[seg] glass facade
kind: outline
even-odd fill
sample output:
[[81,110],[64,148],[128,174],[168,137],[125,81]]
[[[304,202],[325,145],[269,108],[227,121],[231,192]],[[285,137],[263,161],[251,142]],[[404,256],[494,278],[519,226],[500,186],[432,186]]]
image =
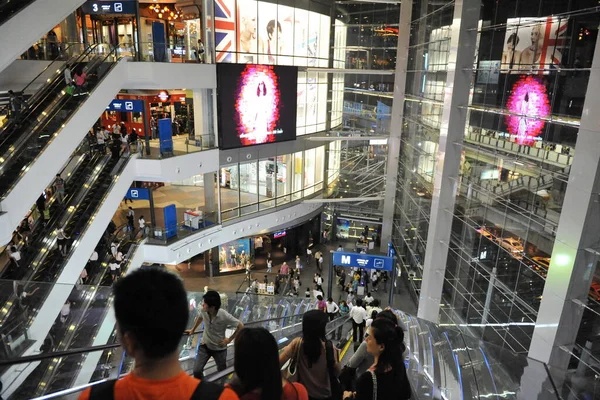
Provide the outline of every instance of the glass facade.
[[[320,194],[323,189],[325,169],[324,161],[325,157],[325,145],[315,148],[289,154],[221,167],[220,178],[221,222],[225,221],[290,203],[292,201]],[[336,164],[331,164],[334,169]]]
[[[600,14],[592,1],[562,2],[546,0],[531,2],[521,0],[500,4],[493,1],[481,1],[470,95],[467,104],[451,104],[451,94],[448,90],[449,65],[458,50],[450,45],[461,23],[456,19],[454,2],[418,0],[413,3],[407,78],[392,240],[401,257],[407,283],[416,301],[421,295],[422,271],[433,266],[424,265],[436,183],[443,176],[440,147],[445,111],[467,113],[453,208],[435,211],[452,213],[451,233],[447,243],[447,258],[439,317],[442,324],[458,324],[483,339],[519,353],[529,353],[538,320],[549,269],[561,267],[552,258],[560,225],[570,223],[562,215],[570,210],[565,200],[576,149],[597,37]],[[582,348],[600,325],[596,273],[592,270],[590,295],[580,300],[584,318],[579,325],[564,328],[578,331],[572,352],[577,357],[591,352]]]

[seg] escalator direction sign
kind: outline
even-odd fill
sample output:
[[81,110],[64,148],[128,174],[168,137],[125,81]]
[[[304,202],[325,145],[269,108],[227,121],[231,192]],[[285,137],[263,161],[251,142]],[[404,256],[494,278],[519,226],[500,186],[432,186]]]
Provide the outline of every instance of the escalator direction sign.
[[125,197],[125,198],[133,200],[150,200],[149,189],[145,188],[130,188],[127,193]]
[[82,5],[82,9],[85,14],[92,15],[115,14],[136,14],[136,2],[129,0],[121,0],[119,1],[88,1]]
[[106,109],[107,111],[130,112],[143,112],[144,106],[144,100],[135,100],[117,99],[113,99],[109,105]]

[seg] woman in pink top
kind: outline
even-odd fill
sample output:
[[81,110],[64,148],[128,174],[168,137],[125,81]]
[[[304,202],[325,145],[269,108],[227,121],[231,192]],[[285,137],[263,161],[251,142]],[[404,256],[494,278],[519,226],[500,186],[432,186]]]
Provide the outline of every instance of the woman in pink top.
[[80,64],[76,69],[73,78],[73,80],[78,90],[85,88],[86,84],[86,80],[87,76],[85,72],[83,72],[83,68]]

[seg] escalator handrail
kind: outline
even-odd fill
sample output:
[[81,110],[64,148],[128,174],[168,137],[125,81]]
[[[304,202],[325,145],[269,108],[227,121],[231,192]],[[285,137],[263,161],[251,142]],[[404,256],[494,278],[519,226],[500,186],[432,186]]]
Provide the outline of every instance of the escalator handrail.
[[[92,387],[107,381],[111,379],[103,379],[75,387],[70,388],[36,398],[35,400],[46,400],[58,398],[61,398],[68,395],[82,392],[88,388]],[[214,382],[234,372],[234,366],[228,366],[225,370],[212,373],[207,375],[203,378],[209,382]],[[325,333],[327,337],[340,327],[338,325],[334,328],[332,328]],[[284,343],[278,343],[278,347],[280,351],[284,347]],[[121,379],[129,373],[124,373],[119,375],[118,379]],[[345,323],[350,317],[340,317],[333,320],[336,321],[340,318],[346,318]],[[255,322],[251,322],[245,325],[249,325]],[[256,321],[257,323],[262,321]]]
[[[33,113],[37,110],[41,103],[53,94],[52,89],[56,87],[61,82],[63,75],[65,65],[55,77],[48,84],[41,87],[28,101],[27,106],[23,115],[22,118],[24,120],[31,117]],[[83,53],[74,60],[68,60],[69,63],[77,64],[83,62],[99,45],[91,45],[86,48]],[[4,146],[4,143],[12,137],[10,134],[5,136],[0,143],[0,147]],[[8,123],[2,131],[5,131],[9,125]],[[32,80],[26,87],[27,87],[34,82]],[[32,134],[36,129],[31,129]],[[30,135],[25,135],[27,139]],[[10,104],[4,107],[10,107]],[[40,73],[41,75],[45,70]]]
[[[21,146],[29,140],[33,134],[38,132],[40,123],[36,127],[32,128],[29,135],[25,135],[19,142],[19,146]],[[2,197],[6,197],[20,181],[23,176],[22,172],[20,175],[4,193],[0,194]],[[113,55],[118,56],[117,48],[114,48],[101,59],[98,65],[100,65]],[[4,159],[4,165],[7,166],[11,156],[20,153],[16,147],[13,151],[9,151],[9,154],[5,154]],[[53,138],[48,141],[37,155],[33,159],[29,164],[35,163],[39,157],[47,148],[52,142]],[[55,114],[64,108],[67,102],[62,102],[57,110],[53,110],[52,113]],[[67,125],[70,120],[77,112],[73,112],[62,124],[63,127]],[[91,92],[95,91],[100,85],[100,80],[91,91]],[[62,129],[61,128],[51,136],[56,137]],[[118,57],[114,64],[115,66],[122,57]],[[102,78],[103,79],[111,72],[107,72]],[[24,168],[23,170],[28,170]]]
[[[90,347],[51,353],[28,356],[3,360],[0,360],[0,367],[34,362],[45,360],[51,358],[56,358],[88,353],[99,351],[107,350],[120,347],[120,343],[115,343],[113,344],[99,345]],[[292,315],[292,316],[272,318],[261,320],[248,322],[243,326],[249,326],[287,319],[295,317],[299,315]],[[204,332],[203,329],[191,333],[190,335],[185,334],[181,337],[194,336]]]

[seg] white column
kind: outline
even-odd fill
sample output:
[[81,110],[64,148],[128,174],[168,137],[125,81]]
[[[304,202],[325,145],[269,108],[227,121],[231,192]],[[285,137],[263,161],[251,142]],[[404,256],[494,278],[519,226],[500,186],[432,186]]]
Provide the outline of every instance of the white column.
[[448,245],[450,237],[459,171],[463,138],[467,112],[465,108],[459,108],[467,105],[472,81],[472,70],[476,47],[478,19],[480,12],[480,0],[456,0],[454,8],[454,16],[451,33],[448,65],[438,151],[436,155],[430,220],[424,264],[423,279],[418,310],[418,317],[437,323],[447,259]]
[[216,211],[217,205],[216,199],[215,176],[215,172],[212,172],[203,174],[204,194],[204,202],[206,211],[212,212]]
[[[195,136],[198,138],[203,137],[209,138],[204,135],[209,135],[213,117],[212,112],[212,99],[207,89],[199,89],[197,90],[193,90],[192,97],[193,101],[194,125]],[[207,146],[209,143],[203,143],[203,146]]]
[[386,173],[386,184],[383,209],[383,221],[381,235],[381,251],[387,252],[387,246],[391,239],[392,235],[399,163],[401,136],[404,114],[404,107],[410,36],[411,30],[412,1],[406,1],[401,4],[400,11],[399,29],[394,87],[393,102],[391,112],[390,136],[388,140],[388,155]]
[[576,146],[576,155],[572,165],[547,277],[529,352],[529,357],[548,363],[557,368],[566,368],[570,357],[568,353],[571,349],[578,332],[584,307],[579,303],[586,304],[590,285],[594,274],[599,253],[598,238],[600,234],[600,204],[597,199],[600,188],[600,108],[600,40],[597,40]]

